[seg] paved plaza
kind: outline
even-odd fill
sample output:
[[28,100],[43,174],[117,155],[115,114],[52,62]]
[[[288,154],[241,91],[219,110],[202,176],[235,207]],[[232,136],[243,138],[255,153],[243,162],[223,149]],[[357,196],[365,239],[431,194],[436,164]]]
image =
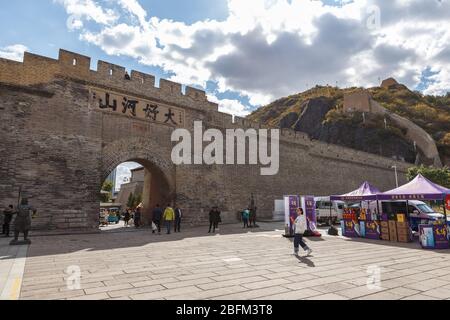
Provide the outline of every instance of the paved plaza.
[[[268,300],[279,299],[450,299],[450,250],[430,251],[421,249],[417,243],[405,244],[327,236],[307,240],[314,251],[310,257],[296,257],[292,255],[292,241],[282,237],[283,223],[260,223],[260,228],[243,230],[240,225],[223,225],[216,234],[208,234],[206,227],[189,227],[178,234],[153,235],[149,229],[115,229],[96,234],[72,235],[34,236],[32,246],[10,247],[7,239],[0,238],[0,291],[2,299],[160,299],[231,299],[235,300],[256,299]],[[381,286],[366,284],[374,270],[380,270]],[[78,271],[81,279],[78,288],[76,282]]]

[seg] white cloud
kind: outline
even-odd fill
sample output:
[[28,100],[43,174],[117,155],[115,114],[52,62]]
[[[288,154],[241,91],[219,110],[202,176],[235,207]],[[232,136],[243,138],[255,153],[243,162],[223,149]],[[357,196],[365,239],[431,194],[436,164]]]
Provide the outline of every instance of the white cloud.
[[23,56],[25,51],[28,51],[28,48],[26,46],[19,44],[14,44],[16,45],[11,45],[6,47],[0,48],[0,57],[11,60],[19,61],[19,62],[23,61]]
[[[209,79],[219,84],[219,92],[233,91],[248,97],[251,104],[256,105],[265,104],[276,98],[301,91],[316,84],[330,84],[366,86],[376,85],[380,79],[392,76],[411,87],[419,83],[422,72],[427,68],[436,73],[433,77],[434,81],[426,91],[432,93],[444,93],[449,90],[450,76],[450,59],[441,56],[450,49],[450,1],[408,0],[365,0],[345,1],[339,6],[331,6],[315,0],[228,0],[229,16],[225,21],[206,20],[188,24],[152,16],[151,7],[147,12],[137,0],[100,1],[88,0],[55,0],[65,6],[68,15],[73,15],[79,20],[72,26],[80,29],[81,39],[98,46],[109,54],[130,56],[144,64],[158,66],[174,74],[171,80],[204,86]],[[245,112],[245,107],[234,100],[221,100],[223,110],[230,110],[236,114]],[[95,28],[84,26],[83,21],[94,21],[99,25]],[[370,22],[377,22],[381,24],[375,30]]]
[[130,182],[131,175],[131,170],[142,166],[137,163],[133,162],[126,162],[121,164],[116,168],[116,190],[119,190],[122,184]]
[[218,99],[216,96],[212,95],[207,95],[209,101],[216,103],[219,105],[219,111],[221,112],[228,113],[234,116],[238,116],[243,117],[247,116],[251,112],[248,107],[247,107],[237,100],[227,99]]

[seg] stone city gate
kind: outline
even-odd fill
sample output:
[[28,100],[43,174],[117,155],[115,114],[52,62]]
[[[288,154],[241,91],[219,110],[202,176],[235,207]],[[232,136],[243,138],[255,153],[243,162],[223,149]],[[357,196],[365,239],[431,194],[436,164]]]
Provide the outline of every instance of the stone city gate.
[[218,111],[218,105],[207,101],[205,92],[189,87],[183,90],[180,84],[161,79],[157,88],[153,76],[134,71],[128,76],[124,68],[102,61],[98,62],[96,71],[90,69],[90,58],[60,49],[58,60],[25,53],[23,63],[0,59],[0,157],[0,206],[17,203],[19,186],[38,210],[38,215],[33,224],[34,229],[51,229],[90,230],[98,228],[100,187],[107,175],[119,164],[126,161],[135,161],[143,165],[147,171],[144,194],[145,219],[155,202],[175,201],[184,211],[185,221],[207,222],[209,207],[217,204],[222,211],[222,219],[226,222],[236,221],[237,213],[249,205],[251,194],[254,193],[259,217],[271,218],[275,200],[287,194],[329,195],[354,189],[365,179],[383,189],[393,188],[396,181],[390,166],[397,165],[401,183],[408,164],[366,153],[310,140],[306,134],[283,129],[280,138],[280,171],[275,176],[260,176],[260,165],[174,165],[170,157],[173,144],[170,139],[174,128],[184,128],[192,131],[194,121],[202,121],[204,128],[215,128],[223,131],[228,128],[263,128],[260,124],[226,114]]

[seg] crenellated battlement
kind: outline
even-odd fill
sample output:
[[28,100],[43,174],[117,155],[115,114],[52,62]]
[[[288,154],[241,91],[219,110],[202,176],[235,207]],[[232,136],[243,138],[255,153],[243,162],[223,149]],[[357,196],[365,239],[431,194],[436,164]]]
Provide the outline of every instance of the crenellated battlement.
[[219,106],[215,103],[209,102],[205,92],[201,90],[187,86],[183,95],[181,84],[165,79],[160,79],[159,87],[155,87],[155,76],[132,70],[128,78],[126,78],[126,68],[122,66],[99,60],[97,63],[97,70],[90,70],[91,58],[83,55],[60,49],[58,59],[54,59],[26,52],[25,51],[23,63],[0,58],[0,82],[18,85],[34,85],[48,83],[59,77],[65,77],[84,81],[92,85],[96,85],[105,86],[139,95],[153,97],[175,103],[204,109],[208,111],[217,111]]

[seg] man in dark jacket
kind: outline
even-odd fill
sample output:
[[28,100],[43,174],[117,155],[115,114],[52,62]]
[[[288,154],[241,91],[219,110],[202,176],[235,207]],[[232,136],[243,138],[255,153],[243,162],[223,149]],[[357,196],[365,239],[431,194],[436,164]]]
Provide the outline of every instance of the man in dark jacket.
[[218,228],[218,225],[221,220],[220,215],[220,211],[219,211],[217,206],[214,206],[210,212],[209,211],[209,216],[210,224],[208,233],[212,232],[211,231],[211,228],[213,228],[213,232],[215,232],[215,229]]
[[13,213],[13,205],[9,205],[9,207],[8,208],[4,210],[3,215],[4,213],[4,218],[2,228],[2,234],[4,234],[6,238],[10,236],[10,224],[12,220]]
[[140,227],[141,217],[141,208],[139,207],[137,207],[135,211],[134,218],[134,223],[136,228],[139,228]]
[[[153,215],[152,220],[155,224],[158,230],[158,234],[161,234],[161,220],[163,212],[159,204],[158,205],[157,203],[156,208],[153,209],[152,214]],[[152,233],[155,233],[155,230],[153,230]]]
[[175,219],[174,232],[180,232],[180,227],[181,223],[182,213],[181,209],[177,206],[175,210]]

